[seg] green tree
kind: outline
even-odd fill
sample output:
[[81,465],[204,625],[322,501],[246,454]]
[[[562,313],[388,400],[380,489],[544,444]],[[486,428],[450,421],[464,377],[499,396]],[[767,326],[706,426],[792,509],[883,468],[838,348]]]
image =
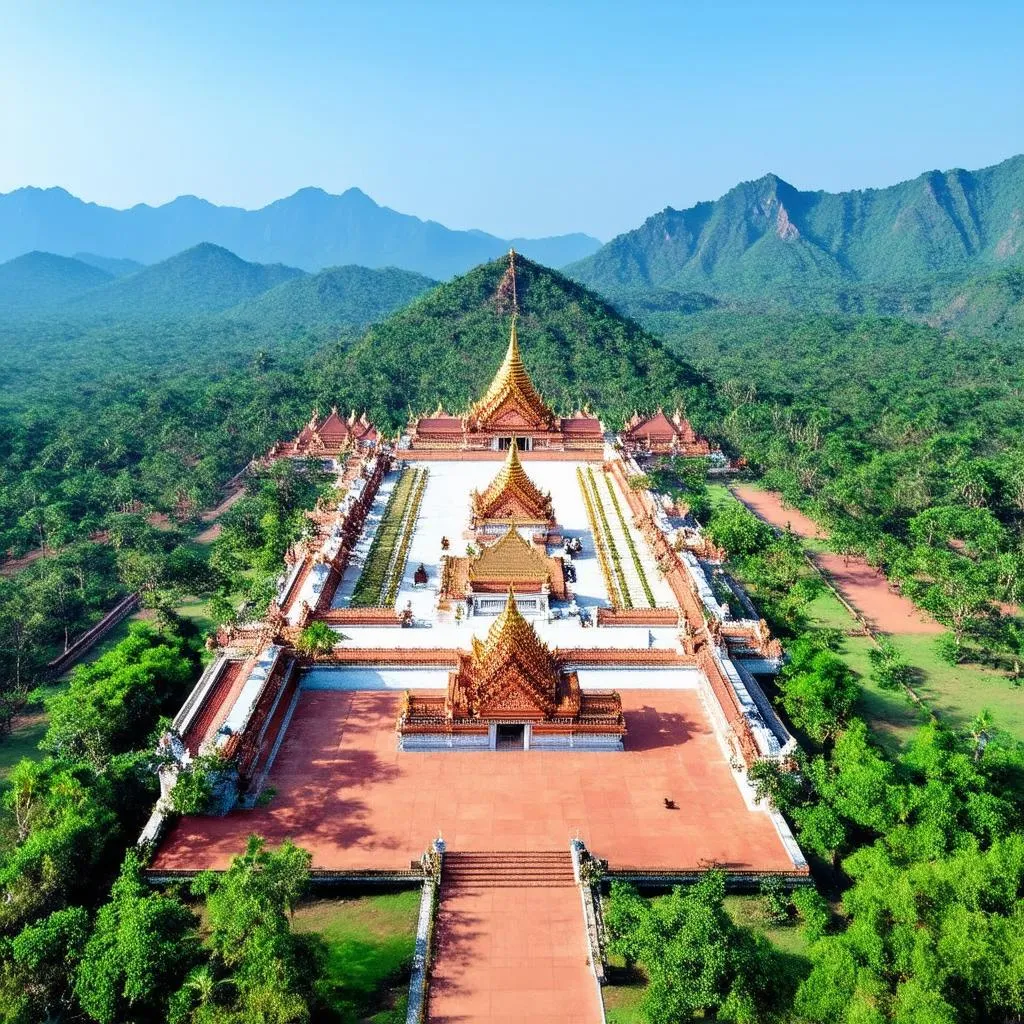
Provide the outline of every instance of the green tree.
[[325,623],[318,620],[304,628],[296,641],[295,646],[301,653],[315,657],[321,655],[329,654],[338,643],[348,638],[342,634],[338,634]]
[[766,939],[734,925],[724,908],[725,880],[721,872],[711,871],[687,888],[675,887],[670,895],[647,901],[640,898],[630,886],[613,882],[606,918],[613,950],[642,965],[650,982],[642,1004],[645,1017],[653,1024],[668,1024],[689,1019],[697,1014],[710,1014],[723,1021],[752,1022],[771,1020],[782,1007],[783,981],[776,954]]
[[833,738],[846,724],[856,702],[859,692],[853,673],[842,658],[827,650],[821,650],[805,639],[793,644],[790,664],[786,665],[780,677],[783,705],[795,725],[820,742]]
[[24,759],[13,768],[2,800],[11,830],[0,851],[0,930],[14,931],[38,916],[59,909],[81,892],[104,864],[111,843],[120,838],[110,778],[97,776],[89,765],[64,763],[50,757],[39,761]]
[[134,851],[128,852],[108,902],[100,908],[76,974],[75,989],[82,1007],[91,1019],[103,1024],[119,1022],[146,1022],[165,1019],[169,1000],[199,956],[196,916],[176,898],[152,890],[142,878],[139,860]]
[[225,1020],[248,1024],[299,1024],[310,1019],[311,1005],[315,1004],[313,989],[321,964],[318,946],[290,933],[289,916],[307,884],[311,854],[286,842],[274,852],[266,849],[262,839],[251,836],[246,849],[220,877],[210,873],[199,876],[192,887],[195,894],[205,896],[210,948],[213,958],[211,974],[193,973],[173,999],[171,1021],[195,1024]]
[[825,937],[811,949],[813,969],[798,991],[795,1010],[809,1021],[852,1023],[868,1020],[883,1022],[983,1022],[1013,1019],[1024,1010],[1024,966],[1020,937],[1024,923],[1024,902],[1020,895],[1024,874],[1024,838],[1016,836],[995,843],[988,852],[970,848],[949,858],[926,861],[904,868],[895,865],[879,843],[857,852],[844,863],[855,883],[842,902],[852,924],[843,932]]
[[772,545],[775,535],[771,527],[757,517],[738,502],[728,502],[715,511],[706,531],[715,544],[723,548],[732,556],[737,557],[761,553]]
[[128,636],[112,649],[90,664],[77,667],[67,690],[49,701],[50,725],[43,741],[43,748],[65,757],[83,757],[101,767],[111,755],[144,746],[159,713],[176,709],[195,673],[198,662],[180,638],[158,633],[146,624],[136,623],[130,626]]
[[89,914],[83,907],[70,907],[52,913],[23,929],[5,945],[0,941],[0,1020],[8,1024],[29,1024],[42,1020],[59,1020],[71,1013],[75,1005],[73,989],[74,972],[81,958],[89,931]]

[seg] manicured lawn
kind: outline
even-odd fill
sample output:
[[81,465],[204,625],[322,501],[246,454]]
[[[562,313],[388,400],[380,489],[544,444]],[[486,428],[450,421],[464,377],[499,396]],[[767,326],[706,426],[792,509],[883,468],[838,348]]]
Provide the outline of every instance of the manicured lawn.
[[[647,1018],[641,1013],[640,1004],[646,989],[646,981],[639,975],[630,981],[619,984],[609,984],[603,987],[602,992],[608,1024],[645,1024]],[[621,959],[611,957],[609,967],[622,969]]]
[[[216,628],[216,623],[210,612],[210,601],[206,598],[190,597],[174,608],[175,612],[184,618],[191,620],[203,636]],[[232,594],[232,599],[237,600],[236,596]]]
[[[730,895],[725,898],[725,908],[735,923],[763,934],[784,957],[784,970],[792,973],[794,986],[809,968],[806,952],[808,943],[802,929],[796,925],[773,926],[765,922],[759,896],[755,895]],[[608,1024],[647,1024],[640,1007],[646,987],[645,980],[639,975],[628,981],[607,985],[602,989]],[[611,957],[609,962],[613,976],[624,967],[620,958]]]
[[317,933],[326,944],[327,960],[325,994],[334,1006],[339,1020],[346,1024],[371,1021],[375,1024],[400,1024],[405,1021],[408,975],[414,948],[420,892],[416,889],[349,899],[326,899],[307,902],[296,910],[292,923],[295,933]]
[[410,502],[414,500],[414,491],[423,471],[406,466],[402,471],[394,487],[383,512],[360,575],[354,589],[351,602],[351,607],[377,607],[381,605],[389,581],[388,577],[396,547],[400,542]]
[[979,664],[948,665],[938,657],[935,637],[924,635],[894,635],[892,639],[909,663],[921,672],[921,682],[915,687],[942,719],[958,727],[966,727],[979,712],[986,708],[992,712],[996,726],[1024,739],[1024,686],[1014,686],[1004,673]]
[[[38,709],[15,717],[11,732],[0,740],[0,792],[4,787],[11,770],[17,762],[26,757],[34,759],[42,758],[42,752],[37,748],[48,727],[49,722],[47,714],[42,709]],[[48,694],[56,694],[67,688],[67,680],[65,678],[44,690]]]
[[14,765],[24,757],[37,758],[41,756],[38,745],[46,731],[48,723],[47,716],[41,712],[16,717],[11,732],[0,741],[0,791],[6,786],[7,779]]
[[[1017,687],[1000,671],[978,664],[948,665],[938,657],[935,634],[891,634],[890,638],[916,672],[915,690],[942,721],[955,728],[965,728],[980,711],[987,709],[993,714],[996,726],[1019,738],[1024,738],[1024,687]],[[921,712],[900,692],[883,691],[871,681],[868,653],[874,644],[869,637],[850,636],[845,639],[842,653],[852,668],[858,673],[862,696],[858,710],[878,739],[891,750],[907,740],[921,720]],[[813,625],[849,631],[857,629],[859,625],[834,594],[828,589],[808,605],[808,613]],[[714,484],[709,487],[715,505],[736,500],[723,485]],[[826,541],[808,540],[802,543],[808,552],[828,550]]]

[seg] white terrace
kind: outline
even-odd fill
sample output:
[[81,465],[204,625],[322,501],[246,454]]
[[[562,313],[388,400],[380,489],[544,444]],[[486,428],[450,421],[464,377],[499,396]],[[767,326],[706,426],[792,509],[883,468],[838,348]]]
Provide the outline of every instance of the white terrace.
[[[490,459],[422,462],[429,474],[395,607],[403,610],[410,602],[418,628],[403,631],[402,646],[467,646],[471,635],[484,635],[492,619],[477,615],[460,623],[439,621],[436,607],[443,536],[449,539],[451,555],[465,554],[471,491],[484,489],[502,465]],[[537,485],[551,493],[555,514],[563,536],[580,538],[584,550],[574,558],[577,580],[571,586],[576,605],[591,612],[612,605],[597,554],[576,469],[592,469],[629,590],[638,607],[646,605],[625,535],[628,530],[657,606],[670,607],[675,604],[671,589],[660,575],[648,545],[631,520],[628,503],[615,482],[592,463],[531,460],[524,467]],[[668,628],[583,628],[576,617],[534,622],[538,632],[547,643],[558,646],[615,647],[676,647],[678,631]],[[368,551],[400,471],[397,467],[385,477],[369,515],[364,532],[334,596],[333,607],[348,607]],[[393,628],[344,628],[357,646],[393,646],[395,640]],[[414,587],[413,574],[421,564],[428,570],[428,586]],[[608,493],[608,482],[615,488],[623,518],[618,515]],[[554,602],[556,613],[568,607]]]

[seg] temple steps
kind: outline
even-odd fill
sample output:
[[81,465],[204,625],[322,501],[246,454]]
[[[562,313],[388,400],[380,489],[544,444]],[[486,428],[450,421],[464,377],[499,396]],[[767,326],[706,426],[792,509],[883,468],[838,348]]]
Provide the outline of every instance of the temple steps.
[[445,854],[442,877],[442,887],[465,889],[541,887],[562,887],[575,885],[571,856],[567,851],[481,851],[477,852],[449,852]]

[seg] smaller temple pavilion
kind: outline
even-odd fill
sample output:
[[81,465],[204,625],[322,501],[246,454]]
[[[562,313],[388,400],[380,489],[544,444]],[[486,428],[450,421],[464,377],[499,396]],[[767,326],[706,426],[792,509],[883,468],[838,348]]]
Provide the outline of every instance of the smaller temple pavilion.
[[508,348],[504,359],[484,396],[462,416],[451,415],[439,407],[432,415],[411,420],[407,427],[411,449],[440,450],[504,450],[514,445],[525,451],[604,451],[604,427],[599,418],[580,410],[568,417],[558,417],[539,395],[524,365],[519,347],[516,318],[513,314]]
[[337,407],[332,407],[330,414],[321,421],[315,408],[310,420],[292,442],[276,444],[268,453],[269,458],[332,458],[356,446],[374,444],[379,440],[379,433],[363,412],[358,418],[353,410],[347,419],[339,414]]
[[493,615],[500,613],[506,604],[506,596],[512,587],[520,613],[532,616],[547,616],[550,599],[565,600],[567,595],[562,558],[548,556],[543,550],[524,538],[514,525],[507,525],[503,535],[495,542],[482,548],[477,554],[465,557],[446,556],[442,570],[442,586],[441,601],[448,604],[465,600],[472,614]]
[[678,408],[671,417],[660,408],[651,416],[642,416],[635,412],[625,425],[621,435],[624,446],[630,454],[646,454],[681,455],[687,457],[708,456],[711,452],[710,444],[706,439],[699,437],[688,420]]
[[520,461],[517,443],[509,446],[506,460],[500,471],[484,491],[473,491],[471,495],[471,513],[470,526],[478,540],[486,542],[514,527],[522,532],[543,542],[556,525],[550,494],[540,490],[527,474]]
[[502,611],[483,641],[474,638],[471,651],[462,654],[444,695],[406,691],[397,726],[401,750],[450,748],[471,749],[571,749],[622,750],[626,730],[619,693],[612,691],[581,691],[576,673],[563,668],[556,653],[550,651],[518,609],[515,593],[509,588]]

